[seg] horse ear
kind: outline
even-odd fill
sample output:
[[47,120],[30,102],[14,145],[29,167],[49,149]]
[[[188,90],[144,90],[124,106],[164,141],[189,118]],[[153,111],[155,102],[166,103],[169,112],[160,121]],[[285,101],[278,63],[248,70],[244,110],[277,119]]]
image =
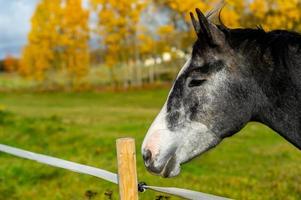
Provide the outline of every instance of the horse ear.
[[201,10],[197,8],[196,10],[197,16],[199,21],[196,20],[193,14],[194,13],[190,13],[191,18],[194,28],[199,39],[203,41],[207,44],[211,46],[217,46],[221,44],[221,39],[223,39],[224,34],[218,29],[216,25],[210,22],[201,11]]
[[199,34],[201,30],[201,28],[199,24],[195,18],[193,13],[191,12],[190,11],[190,15],[193,26],[195,31],[198,37],[199,35]]
[[203,34],[202,35],[204,38],[205,36],[206,41],[210,43],[212,43],[213,42],[211,33],[210,29],[209,25],[210,26],[209,22],[202,12],[201,11],[200,9],[196,8],[196,12],[198,17],[200,26]]

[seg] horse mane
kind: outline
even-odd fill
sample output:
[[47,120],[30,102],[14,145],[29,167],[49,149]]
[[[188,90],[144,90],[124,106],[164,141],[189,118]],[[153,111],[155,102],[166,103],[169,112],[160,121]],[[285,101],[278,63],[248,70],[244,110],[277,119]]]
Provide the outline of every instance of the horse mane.
[[241,28],[231,29],[222,24],[223,25],[218,25],[219,29],[223,31],[226,35],[226,39],[229,43],[232,48],[241,50],[244,52],[257,51],[262,59],[265,54],[269,53],[273,61],[277,64],[282,64],[288,66],[290,61],[289,56],[291,50],[291,46],[295,48],[297,53],[299,53],[301,49],[301,34],[293,31],[283,30],[279,30],[265,31],[260,25],[255,28]]
[[226,26],[223,21],[221,15],[224,5],[223,3],[219,8],[209,13],[208,18],[210,18],[213,16],[217,17],[217,26],[225,35],[228,42],[232,48],[241,50],[245,52],[256,51],[259,53],[261,58],[268,52],[271,56],[272,60],[277,64],[282,64],[288,67],[290,59],[289,60],[290,47],[296,48],[296,52],[299,53],[301,49],[301,34],[297,32],[293,31],[284,30],[276,29],[278,30],[265,31],[263,27],[259,25],[254,28],[238,28],[232,29]]

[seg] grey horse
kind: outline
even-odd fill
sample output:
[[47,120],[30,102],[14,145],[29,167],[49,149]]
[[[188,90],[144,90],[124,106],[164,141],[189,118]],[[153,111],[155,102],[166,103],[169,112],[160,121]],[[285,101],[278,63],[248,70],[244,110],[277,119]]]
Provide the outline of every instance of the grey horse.
[[265,31],[261,28],[231,29],[222,24],[217,25],[209,21],[200,10],[196,9],[198,20],[190,12],[197,39],[193,46],[192,54],[177,76],[175,81],[164,105],[160,112],[149,129],[142,146],[142,152],[145,164],[148,170],[164,177],[170,177],[178,175],[182,164],[218,145],[223,139],[233,135],[243,128],[250,121],[256,121],[267,125],[299,149],[301,148],[301,34],[284,30]]

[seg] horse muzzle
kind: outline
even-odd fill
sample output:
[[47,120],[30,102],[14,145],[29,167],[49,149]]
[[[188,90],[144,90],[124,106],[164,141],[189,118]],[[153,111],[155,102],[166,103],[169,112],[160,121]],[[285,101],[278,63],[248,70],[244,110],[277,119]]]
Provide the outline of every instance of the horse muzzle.
[[144,163],[147,169],[147,170],[156,175],[159,175],[166,178],[169,177],[177,176],[180,172],[180,165],[177,161],[176,157],[175,152],[168,153],[167,155],[160,159],[160,155],[154,156],[153,156],[151,151],[147,149],[144,149],[142,154],[143,154]]

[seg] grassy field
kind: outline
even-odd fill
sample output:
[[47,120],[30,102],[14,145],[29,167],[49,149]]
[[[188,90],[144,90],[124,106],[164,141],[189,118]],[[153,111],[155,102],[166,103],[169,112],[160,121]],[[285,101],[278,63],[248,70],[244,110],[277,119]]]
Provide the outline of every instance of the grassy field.
[[[138,167],[139,179],[152,185],[181,187],[238,199],[301,199],[301,153],[295,148],[265,126],[255,123],[251,123],[234,137],[227,139],[215,149],[183,166],[181,175],[171,179],[164,179],[149,174],[144,168],[140,153],[140,148],[145,132],[162,105],[168,92],[163,90],[140,91],[123,93],[51,93],[29,94],[20,93],[10,94],[0,94],[0,142],[6,144],[102,168],[116,172],[115,140],[120,137],[129,136],[136,138],[138,151]],[[118,189],[115,185],[90,176],[82,175],[14,157],[0,153],[0,199],[90,199],[110,199],[107,193],[112,193],[112,199],[118,199]],[[159,194],[149,191],[139,195],[141,199],[156,199]]]

